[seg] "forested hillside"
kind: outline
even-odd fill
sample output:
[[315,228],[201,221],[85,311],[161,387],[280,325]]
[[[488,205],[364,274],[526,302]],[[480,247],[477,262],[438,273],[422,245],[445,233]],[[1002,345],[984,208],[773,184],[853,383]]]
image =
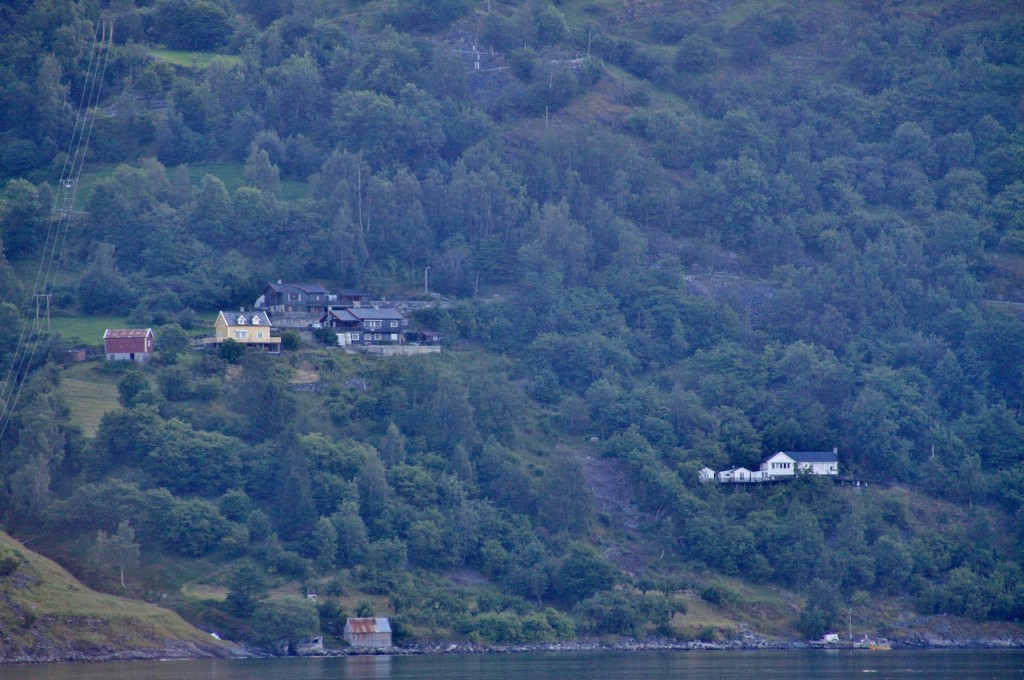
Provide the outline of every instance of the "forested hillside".
[[[1024,11],[1003,1],[508,0],[15,0],[0,7],[0,359],[9,422],[0,435],[0,509],[5,529],[36,544],[94,585],[161,601],[208,629],[259,644],[338,630],[346,614],[389,614],[398,640],[466,638],[486,642],[544,642],[598,634],[714,639],[738,624],[814,637],[849,618],[863,632],[889,631],[898,613],[953,614],[982,622],[1024,617],[1024,321]],[[268,281],[283,279],[429,301],[415,322],[445,335],[444,353],[425,357],[363,357],[308,343],[276,357],[192,352],[186,334],[211,329],[212,311],[250,306]],[[102,18],[113,20],[114,35],[49,310],[53,317],[106,317],[157,330],[157,360],[143,369],[65,362],[66,338],[35,326],[37,268],[51,244],[51,216]],[[846,489],[816,477],[744,491],[697,481],[700,468],[748,467],[777,451],[826,451],[838,448],[841,474],[874,484]],[[96,424],[84,427],[68,381],[118,389]]]

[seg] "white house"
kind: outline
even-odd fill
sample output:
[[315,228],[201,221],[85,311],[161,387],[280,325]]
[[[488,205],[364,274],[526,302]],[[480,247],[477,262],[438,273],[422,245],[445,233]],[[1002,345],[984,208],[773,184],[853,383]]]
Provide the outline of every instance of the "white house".
[[799,471],[817,475],[838,475],[838,451],[835,447],[832,451],[822,452],[778,452],[767,458],[760,464],[760,471],[765,473],[771,478],[791,477]]
[[737,467],[722,471],[717,473],[717,478],[720,483],[745,483],[751,481],[751,471],[743,467]]
[[699,472],[699,481],[703,483],[703,482],[714,481],[716,474],[714,470],[706,466],[701,468]]

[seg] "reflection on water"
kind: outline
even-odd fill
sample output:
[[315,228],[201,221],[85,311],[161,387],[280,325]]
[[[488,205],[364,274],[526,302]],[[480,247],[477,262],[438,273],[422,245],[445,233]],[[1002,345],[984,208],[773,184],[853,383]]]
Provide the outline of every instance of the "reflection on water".
[[358,656],[345,658],[343,678],[355,680],[392,680],[391,668],[392,656]]
[[913,677],[930,680],[993,680],[1024,678],[1024,652],[1018,650],[965,651],[947,650],[874,652],[840,651],[656,652],[634,653],[617,652],[557,653],[389,657],[385,656],[217,661],[140,662],[19,666],[0,666],[1,680],[450,680],[454,678],[461,680],[792,680],[908,680]]

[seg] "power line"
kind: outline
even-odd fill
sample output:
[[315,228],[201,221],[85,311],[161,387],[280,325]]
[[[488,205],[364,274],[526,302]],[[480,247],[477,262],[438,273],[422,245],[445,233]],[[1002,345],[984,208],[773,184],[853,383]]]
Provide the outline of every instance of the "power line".
[[[113,42],[114,18],[103,18],[95,35],[68,150],[62,168],[59,187],[50,216],[46,238],[33,289],[33,298],[38,306],[40,298],[47,299],[47,317],[52,290],[61,263],[68,230],[74,211],[78,183],[84,164],[100,98],[107,65]],[[27,316],[24,321],[12,361],[0,392],[0,438],[4,435],[12,417],[40,341],[38,324],[30,331]]]

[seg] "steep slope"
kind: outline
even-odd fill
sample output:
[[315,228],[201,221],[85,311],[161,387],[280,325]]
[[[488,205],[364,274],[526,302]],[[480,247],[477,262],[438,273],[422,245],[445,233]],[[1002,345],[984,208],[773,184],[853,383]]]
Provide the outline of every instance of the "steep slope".
[[54,562],[29,550],[5,533],[0,532],[0,663],[55,661],[83,661],[244,656],[245,652],[228,643],[219,641],[191,626],[174,613],[149,604],[98,593],[87,588]]

